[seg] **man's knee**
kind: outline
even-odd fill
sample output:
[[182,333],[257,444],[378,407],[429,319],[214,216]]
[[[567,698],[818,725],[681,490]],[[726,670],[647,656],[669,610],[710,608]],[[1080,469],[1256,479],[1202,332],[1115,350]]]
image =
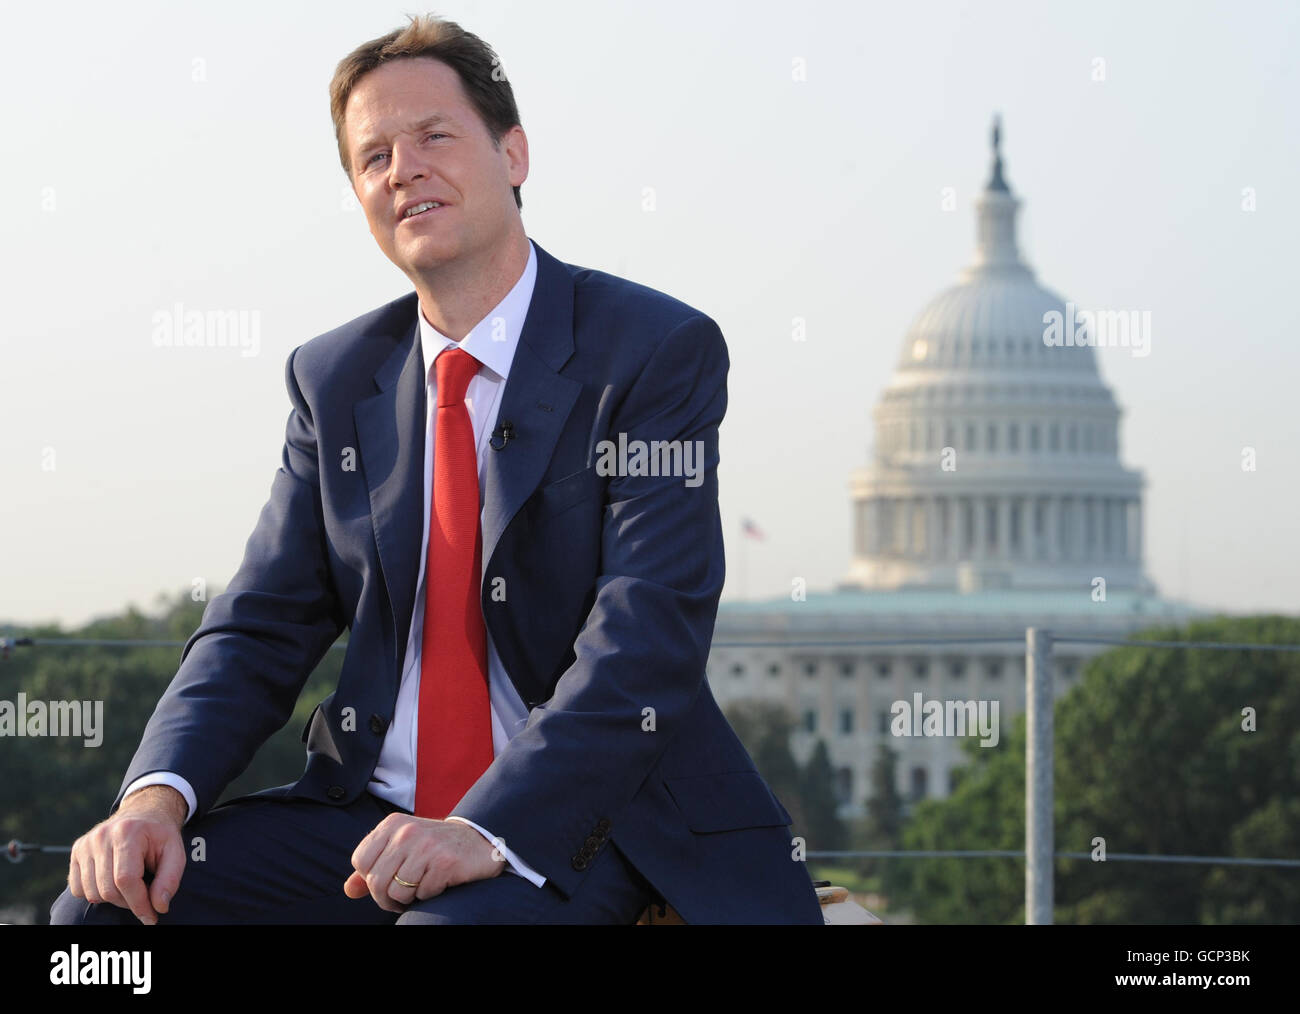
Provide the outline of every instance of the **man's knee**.
[[77,898],[71,894],[70,888],[65,888],[50,908],[50,925],[79,925],[84,923],[84,919],[88,905],[84,899]]
[[542,913],[549,888],[539,888],[522,878],[506,873],[492,879],[471,882],[446,889],[441,895],[412,904],[396,921],[396,925],[491,925],[533,923]]
[[123,924],[129,921],[138,922],[130,911],[107,903],[91,904],[85,899],[74,896],[69,888],[65,888],[52,905],[50,911],[50,925],[76,925]]

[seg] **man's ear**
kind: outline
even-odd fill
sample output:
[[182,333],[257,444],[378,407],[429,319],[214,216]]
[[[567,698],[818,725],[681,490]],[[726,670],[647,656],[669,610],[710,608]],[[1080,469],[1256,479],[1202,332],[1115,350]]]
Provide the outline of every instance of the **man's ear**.
[[521,185],[526,181],[529,171],[529,157],[527,137],[521,125],[515,125],[501,138],[501,143],[506,146],[506,152],[509,163],[508,174],[512,187]]

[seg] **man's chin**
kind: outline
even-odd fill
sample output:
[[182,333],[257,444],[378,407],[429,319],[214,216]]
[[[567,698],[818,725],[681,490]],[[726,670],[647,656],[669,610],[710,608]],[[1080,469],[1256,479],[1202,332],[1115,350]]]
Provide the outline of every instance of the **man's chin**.
[[444,267],[457,259],[458,251],[449,248],[420,245],[413,248],[398,251],[397,263],[408,274],[424,274]]

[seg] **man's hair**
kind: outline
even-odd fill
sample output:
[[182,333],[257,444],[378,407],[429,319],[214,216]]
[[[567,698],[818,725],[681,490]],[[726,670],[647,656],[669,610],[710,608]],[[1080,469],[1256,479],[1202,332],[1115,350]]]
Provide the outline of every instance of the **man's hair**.
[[[498,149],[501,137],[520,121],[512,89],[498,57],[489,45],[454,22],[428,15],[412,16],[408,25],[360,45],[338,64],[329,87],[331,112],[341,163],[350,179],[352,171],[346,143],[345,112],[350,94],[363,76],[382,65],[399,59],[434,58],[450,66],[457,75],[465,93]],[[522,209],[520,186],[513,186],[517,208]]]

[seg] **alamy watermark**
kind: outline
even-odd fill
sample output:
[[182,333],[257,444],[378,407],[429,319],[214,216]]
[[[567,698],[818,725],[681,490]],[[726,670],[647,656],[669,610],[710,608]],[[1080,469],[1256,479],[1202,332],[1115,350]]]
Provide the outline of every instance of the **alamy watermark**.
[[151,989],[151,951],[145,950],[82,950],[78,944],[72,943],[68,951],[58,950],[51,953],[49,980],[53,985],[114,985],[131,986],[133,994],[148,994]]
[[891,705],[890,713],[894,716],[890,725],[891,733],[897,737],[951,737],[980,736],[980,747],[995,747],[1000,740],[999,721],[1000,702],[996,700],[924,700],[920,691],[912,694],[912,701],[898,700]]
[[638,439],[628,440],[626,433],[619,433],[617,441],[605,439],[597,443],[596,473],[602,476],[684,476],[686,487],[697,487],[702,484],[705,452],[703,441],[659,440],[646,441]]
[[1058,309],[1045,312],[1042,319],[1046,327],[1043,334],[1044,344],[1050,347],[1074,347],[1079,346],[1131,348],[1134,357],[1145,357],[1150,354],[1151,332],[1151,310],[1101,310],[1077,309],[1073,302],[1067,302],[1064,316]]
[[260,310],[218,309],[207,310],[187,309],[178,300],[170,310],[156,310],[152,316],[152,341],[155,347],[202,347],[239,348],[241,357],[256,357],[260,351]]
[[100,747],[103,737],[103,701],[60,700],[54,701],[28,700],[25,692],[19,692],[16,701],[0,700],[0,737],[67,737],[82,738],[85,747]]

